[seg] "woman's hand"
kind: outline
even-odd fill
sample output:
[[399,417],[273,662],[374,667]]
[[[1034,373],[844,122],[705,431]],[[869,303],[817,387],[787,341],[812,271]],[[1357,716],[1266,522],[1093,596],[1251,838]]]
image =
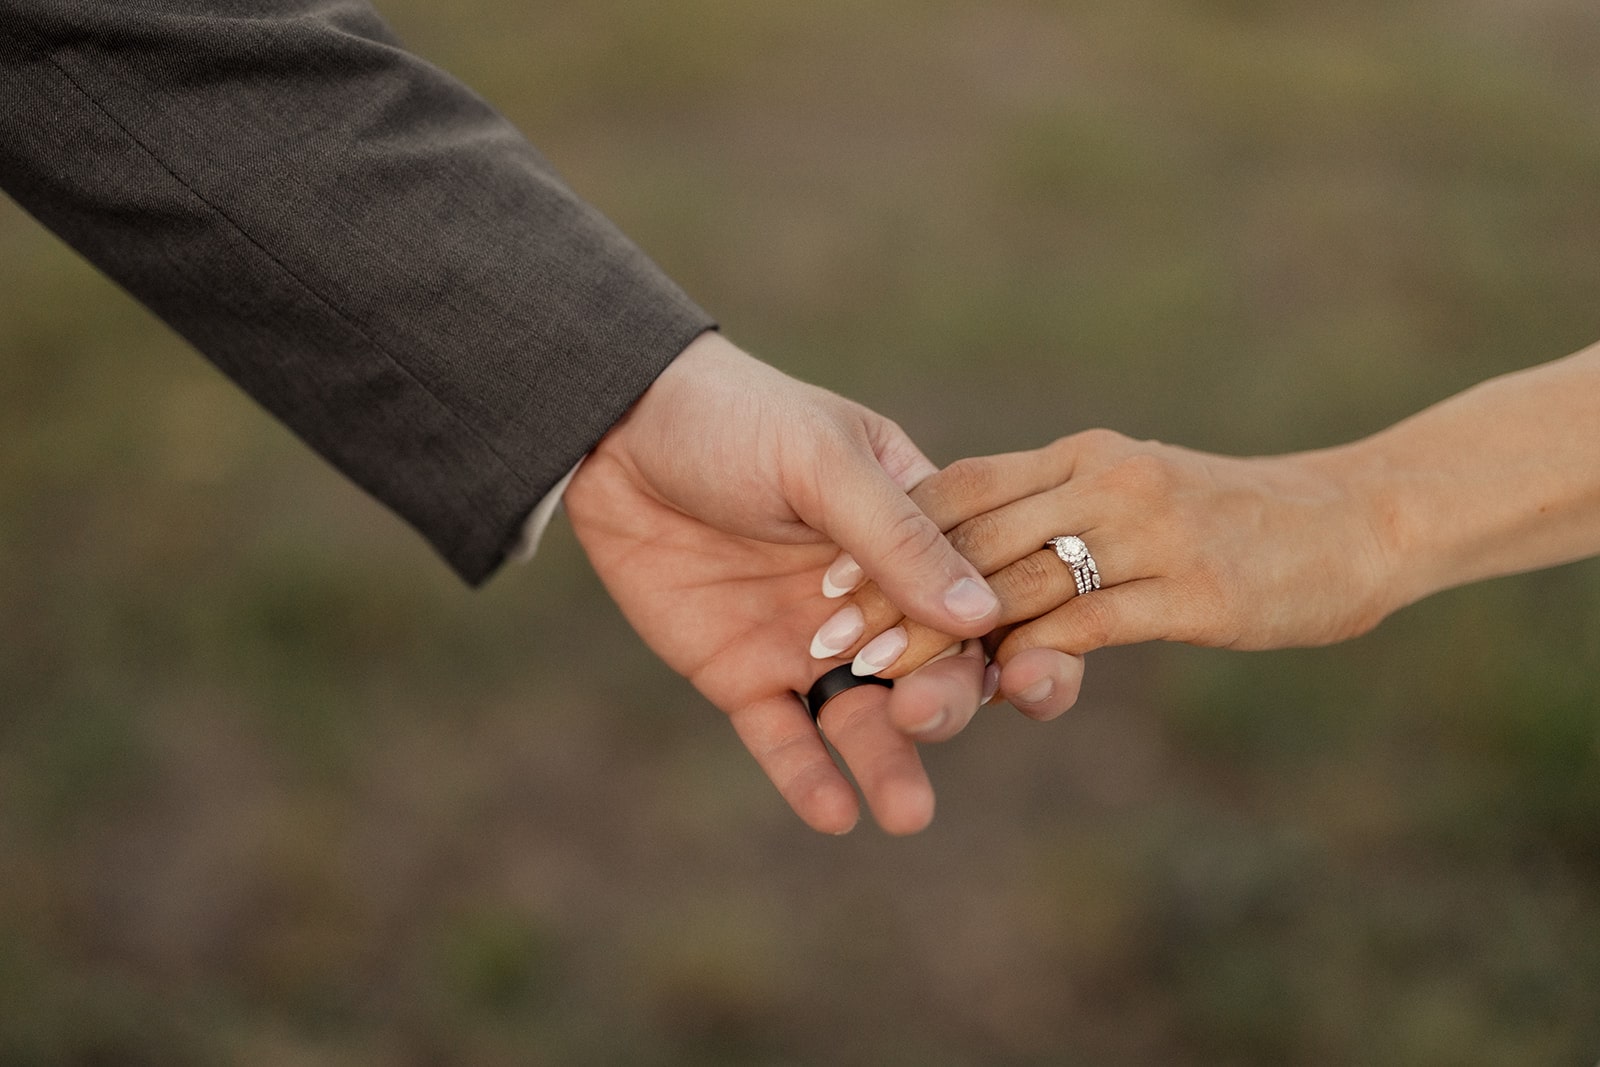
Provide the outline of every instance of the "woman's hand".
[[[1157,639],[1244,650],[1329,644],[1366,632],[1399,604],[1386,595],[1390,568],[1376,512],[1356,486],[1353,458],[1343,450],[1260,458],[1219,457],[1099,430],[1066,437],[1038,451],[959,462],[917,487],[912,496],[948,533],[951,543],[985,573],[1002,603],[1001,624],[989,641],[1001,670],[999,690],[1028,712],[1044,668],[1037,650],[1053,649],[1076,657],[1101,647]],[[820,628],[812,649],[817,658],[855,657],[858,673],[902,674],[951,646],[953,638],[904,619],[877,589],[868,584]],[[1104,587],[1079,597],[1071,570],[1045,542],[1068,534],[1082,537],[1097,563]],[[896,723],[922,737],[916,723]],[[1047,711],[1060,709],[1059,692]]]
[[[1565,358],[1484,382],[1363,440],[1334,449],[1259,459],[1225,458],[1091,430],[1034,452],[963,461],[920,484],[910,496],[990,581],[1002,601],[1001,624],[988,640],[1004,670],[997,687],[1026,713],[1045,718],[1071,704],[1077,681],[1063,654],[1155,638],[1247,650],[1328,644],[1364,633],[1392,611],[1446,588],[1600,554],[1600,379],[1600,343]],[[868,587],[820,627],[811,650],[816,659],[854,656],[860,672],[897,675],[951,644],[942,633],[902,621],[878,591]],[[1104,587],[1077,597],[1071,570],[1042,545],[1064,533],[1082,536],[1098,564]],[[890,707],[898,728],[927,741],[950,736],[965,722],[924,722],[916,710]],[[859,571],[842,559],[831,566],[825,592],[842,595],[859,583]],[[1052,681],[1042,701],[1030,687]],[[985,692],[997,685],[991,668]]]

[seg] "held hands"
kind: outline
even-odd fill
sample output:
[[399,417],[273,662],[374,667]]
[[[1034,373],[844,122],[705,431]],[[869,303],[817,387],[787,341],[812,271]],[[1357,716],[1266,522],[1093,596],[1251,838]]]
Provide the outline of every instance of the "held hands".
[[[800,383],[743,354],[718,334],[707,334],[687,348],[594,450],[566,490],[565,507],[596,571],[642,639],[721,710],[792,808],[816,830],[843,834],[860,819],[856,792],[834,763],[821,734],[845,760],[880,826],[894,834],[923,829],[933,816],[933,791],[913,743],[953,737],[997,690],[1034,719],[1058,716],[1077,699],[1085,653],[1102,646],[1157,639],[1247,648],[1327,643],[1364,631],[1381,620],[1384,560],[1335,453],[1236,460],[1132,440],[1101,430],[1063,439],[1041,450],[961,461],[940,473],[893,423],[837,395]],[[862,685],[829,702],[816,726],[798,697],[842,656],[859,670],[899,678],[894,690]],[[1077,598],[1071,569],[1042,544],[1064,533],[1080,534],[1093,552],[1107,587]]]
[[[739,736],[797,814],[818,831],[843,833],[859,820],[858,797],[822,742],[824,734],[847,763],[878,823],[891,833],[915,833],[933,818],[933,792],[912,741],[938,741],[957,734],[997,689],[1032,718],[1053,718],[1076,702],[1086,652],[1104,645],[1159,638],[1250,647],[1337,640],[1377,621],[1359,587],[1330,562],[1366,560],[1357,532],[1336,536],[1346,494],[1312,459],[1233,460],[1136,442],[1103,431],[1078,435],[1034,452],[964,460],[939,473],[894,424],[847,400],[789,378],[742,353],[718,334],[706,334],[688,348],[590,454],[563,500],[576,533],[608,590],[647,645],[729,716]],[[856,657],[862,671],[896,677],[895,689],[855,688],[827,704],[816,726],[798,698],[838,657]],[[1080,533],[1095,553],[1108,587],[1076,599],[1070,569],[1041,545],[1064,531]],[[1314,604],[1343,604],[1346,616],[1318,617]],[[842,595],[865,582],[843,609],[817,593]],[[986,671],[979,641],[985,634],[996,660]],[[1330,545],[1322,556],[1304,551],[1319,536]],[[1261,554],[1270,545],[1282,545],[1281,559]]]
[[[829,392],[794,381],[709,333],[680,355],[582,465],[564,497],[575,532],[609,591],[646,644],[728,715],[741,739],[795,811],[816,830],[842,834],[860,818],[857,798],[797,695],[842,658],[899,681],[895,688],[857,687],[827,704],[818,726],[846,762],[879,824],[891,833],[915,833],[933,818],[933,793],[913,742],[953,737],[997,690],[1032,718],[1051,719],[1075,703],[1087,651],[1156,638],[1243,649],[1331,643],[1366,631],[1396,605],[1384,601],[1386,562],[1377,528],[1337,450],[1256,460],[1214,456],[1091,430],[1032,452],[964,460],[939,473],[895,424]],[[1105,588],[1077,597],[1072,572],[1044,542],[1063,533],[1082,536],[1098,563]],[[996,661],[986,671],[980,636]]]
[[[680,355],[583,463],[563,499],[574,529],[604,584],[648,646],[729,716],[739,736],[794,810],[813,828],[835,834],[849,830],[859,817],[856,793],[837,767],[796,694],[829,669],[807,655],[807,641],[833,605],[819,596],[824,572],[842,545],[860,562],[860,569],[922,625],[962,637],[977,637],[996,626],[999,606],[978,571],[954,549],[904,491],[936,470],[897,426],[858,405],[794,380],[747,356],[717,334],[705,334]],[[916,832],[932,818],[933,793],[911,740],[889,725],[890,701],[905,715],[940,713],[970,719],[982,695],[983,659],[975,641],[962,653],[924,667],[891,691],[872,686],[852,690],[827,704],[820,726],[853,773],[878,823],[891,833]]]
[[[815,828],[842,833],[857,820],[856,800],[795,694],[842,660],[898,681],[894,689],[855,688],[826,705],[820,726],[849,765],[881,826],[911,833],[931,820],[933,795],[911,741],[952,737],[996,691],[1036,719],[1057,716],[1075,701],[1087,651],[1154,639],[1247,650],[1329,644],[1367,632],[1389,613],[1442,588],[1600,554],[1599,438],[1570,431],[1594,423],[1600,347],[1480,385],[1360,442],[1334,449],[1264,458],[1228,458],[1091,430],[1034,451],[960,461],[938,474],[895,425],[844,399],[783,377],[711,334],[689,347],[594,452],[566,493],[575,529],[604,581],[646,642],[729,715],[742,738],[794,809]],[[1079,596],[1072,569],[1044,544],[1061,535],[1081,536],[1097,563],[1103,587]],[[1481,429],[1490,422],[1504,429],[1489,443]]]

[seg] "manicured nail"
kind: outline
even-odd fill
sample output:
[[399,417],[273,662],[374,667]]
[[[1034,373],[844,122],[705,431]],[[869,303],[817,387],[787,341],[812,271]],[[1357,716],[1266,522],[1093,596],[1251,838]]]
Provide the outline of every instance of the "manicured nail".
[[971,578],[963,578],[952,586],[945,595],[944,604],[953,616],[964,622],[976,621],[988,616],[998,608],[998,602],[994,594],[983,584]]
[[879,635],[863,648],[852,663],[852,673],[859,677],[876,674],[894,663],[904,652],[908,644],[908,633],[903,627],[895,627]]
[[861,636],[865,628],[865,620],[861,609],[854,605],[847,605],[830,618],[817,630],[810,647],[810,656],[820,660],[834,658],[853,645]]
[[1047,677],[1040,680],[1033,685],[1016,694],[1014,699],[1027,704],[1037,704],[1046,700],[1054,690],[1054,683],[1051,678]]
[[986,705],[992,701],[998,691],[1000,683],[1001,667],[996,663],[990,663],[985,670],[982,697],[980,701],[980,706]]
[[861,584],[865,573],[849,554],[841,554],[830,566],[824,576],[822,586],[824,596],[830,599],[836,599],[849,594]]

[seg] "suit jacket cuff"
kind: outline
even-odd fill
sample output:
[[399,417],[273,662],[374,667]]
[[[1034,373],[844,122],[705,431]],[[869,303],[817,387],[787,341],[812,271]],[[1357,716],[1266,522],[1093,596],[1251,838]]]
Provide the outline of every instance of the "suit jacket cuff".
[[415,526],[468,582],[484,581],[516,542],[525,517],[711,320],[608,222],[571,192],[541,155],[490,106],[448,75],[404,50],[378,16],[357,0],[279,0],[267,5],[232,0],[0,0],[0,187],[142,301],[339,469]]
[[534,508],[522,526],[518,541],[508,555],[513,562],[523,563],[531,561],[537,552],[543,537],[559,508],[565,491],[582,464],[581,459]]

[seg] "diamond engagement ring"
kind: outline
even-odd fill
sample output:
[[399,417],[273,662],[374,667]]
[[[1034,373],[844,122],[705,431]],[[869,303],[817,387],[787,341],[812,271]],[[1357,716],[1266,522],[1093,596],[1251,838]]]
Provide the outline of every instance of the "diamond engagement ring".
[[1101,580],[1097,566],[1085,542],[1080,537],[1068,535],[1055,537],[1046,542],[1044,547],[1053,549],[1061,560],[1073,571],[1078,596],[1101,588]]

